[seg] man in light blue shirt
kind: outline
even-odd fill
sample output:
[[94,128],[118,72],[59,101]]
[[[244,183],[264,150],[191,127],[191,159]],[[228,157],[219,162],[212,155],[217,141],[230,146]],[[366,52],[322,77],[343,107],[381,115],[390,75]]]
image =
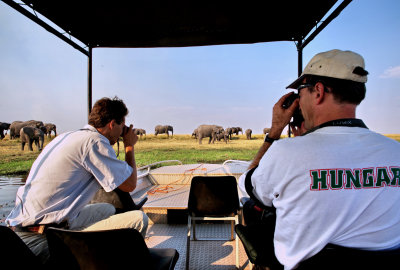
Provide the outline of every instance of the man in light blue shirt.
[[48,144],[33,164],[25,185],[18,189],[16,200],[16,205],[7,218],[6,223],[11,226],[30,248],[43,262],[47,262],[49,257],[47,243],[45,235],[35,232],[36,228],[43,227],[38,225],[55,226],[66,225],[69,229],[78,230],[102,230],[124,228],[135,228],[145,237],[148,224],[148,217],[141,211],[130,211],[115,215],[115,208],[110,204],[103,203],[97,204],[88,204],[98,190],[102,187],[107,193],[117,188],[125,192],[131,192],[136,188],[137,178],[137,173],[134,152],[134,146],[138,138],[132,130],[132,125],[126,129],[123,138],[125,153],[125,161],[118,160],[112,145],[114,145],[123,132],[125,125],[125,117],[129,112],[122,100],[103,98],[96,102],[89,116],[89,124],[77,131],[61,134]]

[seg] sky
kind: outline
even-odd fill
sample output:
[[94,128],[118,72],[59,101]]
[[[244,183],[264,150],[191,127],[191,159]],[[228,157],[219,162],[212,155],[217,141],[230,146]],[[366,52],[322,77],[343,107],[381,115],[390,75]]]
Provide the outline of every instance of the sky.
[[[217,124],[224,127],[239,126],[244,130],[250,128],[254,134],[261,134],[264,127],[270,127],[273,106],[281,96],[290,91],[285,87],[297,78],[297,52],[294,42],[271,42],[258,44],[206,46],[184,48],[120,49],[102,48],[93,49],[93,103],[100,98],[117,96],[124,100],[129,110],[126,123],[146,130],[148,134],[154,133],[154,127],[159,124],[174,126],[174,134],[190,134],[199,124]],[[56,124],[58,133],[79,129],[87,123],[87,81],[88,58],[83,54],[13,9],[0,1],[0,122],[24,121],[33,119]],[[362,119],[371,130],[384,134],[400,134],[400,0],[363,0],[351,2],[340,15],[325,28],[303,51],[303,66],[317,53],[334,49],[351,50],[363,55],[369,73],[366,98],[357,109],[357,117]],[[308,14],[298,14],[300,19]]]

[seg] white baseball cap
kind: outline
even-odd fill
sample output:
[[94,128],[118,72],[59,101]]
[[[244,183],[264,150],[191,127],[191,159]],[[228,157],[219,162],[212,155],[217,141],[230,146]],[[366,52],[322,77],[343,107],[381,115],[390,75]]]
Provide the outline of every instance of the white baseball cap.
[[334,78],[353,81],[357,82],[366,83],[367,81],[367,76],[368,72],[364,69],[365,65],[364,60],[362,56],[354,52],[350,51],[343,51],[336,49],[320,53],[315,55],[309,62],[302,73],[301,76],[288,86],[286,88],[292,88],[296,89],[302,82],[306,75],[314,75]]

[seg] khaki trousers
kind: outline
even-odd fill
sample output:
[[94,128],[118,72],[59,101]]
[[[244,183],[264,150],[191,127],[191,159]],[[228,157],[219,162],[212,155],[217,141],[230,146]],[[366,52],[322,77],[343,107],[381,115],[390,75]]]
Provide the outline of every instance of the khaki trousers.
[[[113,205],[106,203],[98,203],[94,204],[90,204],[84,207],[76,218],[68,222],[70,230],[89,231],[118,229],[125,228],[132,228],[137,230],[145,237],[148,225],[148,218],[146,214],[139,210],[124,212],[126,213],[115,214],[115,209]],[[50,256],[47,241],[45,234],[41,234],[29,232],[16,232],[19,236],[32,251],[44,264],[48,262]]]

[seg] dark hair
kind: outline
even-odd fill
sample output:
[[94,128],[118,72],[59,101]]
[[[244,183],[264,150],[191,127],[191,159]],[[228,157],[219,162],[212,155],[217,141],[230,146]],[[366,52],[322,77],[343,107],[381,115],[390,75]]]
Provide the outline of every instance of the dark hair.
[[128,110],[126,106],[122,100],[117,97],[115,97],[112,99],[104,97],[95,103],[90,114],[88,123],[94,127],[97,128],[103,127],[112,120],[116,120],[117,124],[121,124],[124,119],[124,117],[128,114]]
[[[366,88],[365,83],[357,82],[349,80],[338,79],[334,78],[321,76],[312,75],[307,77],[306,82],[314,85],[318,82],[323,82],[324,86],[332,89],[332,93],[335,100],[341,103],[347,103],[359,105],[365,97],[366,92]],[[310,92],[312,90],[309,88]]]

